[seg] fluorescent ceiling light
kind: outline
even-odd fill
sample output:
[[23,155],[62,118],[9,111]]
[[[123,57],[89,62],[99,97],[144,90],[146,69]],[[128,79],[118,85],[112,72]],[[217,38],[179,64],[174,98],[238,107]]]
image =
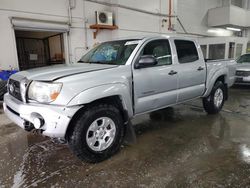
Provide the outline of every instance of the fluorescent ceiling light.
[[226,27],[227,30],[236,31],[240,31],[242,30],[238,28]]
[[207,30],[207,33],[209,33],[209,35],[214,36],[232,36],[233,35],[233,31],[228,30],[220,28],[211,28]]

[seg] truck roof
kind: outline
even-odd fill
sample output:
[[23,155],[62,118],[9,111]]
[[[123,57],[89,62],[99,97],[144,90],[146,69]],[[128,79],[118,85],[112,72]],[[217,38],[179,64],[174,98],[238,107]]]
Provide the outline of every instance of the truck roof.
[[138,35],[134,36],[126,37],[115,38],[114,41],[117,40],[132,40],[130,39],[135,40],[148,40],[156,38],[160,38],[165,39],[163,38],[167,39],[172,38],[178,39],[189,40],[194,40],[194,38],[182,36],[174,35],[157,34],[156,34],[154,35]]

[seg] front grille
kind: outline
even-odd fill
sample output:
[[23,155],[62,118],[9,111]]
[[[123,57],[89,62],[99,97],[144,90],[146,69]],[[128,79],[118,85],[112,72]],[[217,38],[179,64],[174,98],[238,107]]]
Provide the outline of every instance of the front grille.
[[243,82],[243,78],[236,78],[235,82],[238,83],[239,83]]
[[20,82],[19,82],[15,80],[10,79],[8,85],[8,91],[10,95],[21,101],[22,101],[22,99],[20,87]]
[[245,77],[250,76],[250,71],[236,71],[236,76],[240,76]]

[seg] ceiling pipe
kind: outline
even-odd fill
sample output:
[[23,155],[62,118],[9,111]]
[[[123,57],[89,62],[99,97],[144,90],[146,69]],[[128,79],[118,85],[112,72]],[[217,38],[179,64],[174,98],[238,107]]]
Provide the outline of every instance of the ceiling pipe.
[[72,9],[75,9],[76,7],[76,0],[68,0],[68,10],[69,24],[71,27],[72,23]]
[[169,0],[169,14],[168,14],[169,16],[169,20],[168,24],[169,22],[168,26],[168,30],[172,30],[172,25],[171,20],[172,22],[171,18],[172,12],[172,0]]
[[85,50],[88,50],[89,49],[88,44],[88,32],[87,28],[88,30],[87,25],[86,10],[86,4],[85,0],[83,0],[83,10],[84,24],[84,35],[85,41],[84,42]]
[[182,23],[180,19],[179,18],[178,16],[177,19],[177,20],[183,30],[186,34],[188,33]]
[[71,5],[70,0],[68,0],[68,23],[70,27],[72,24],[72,18]]
[[[68,22],[70,23],[68,23],[71,28],[72,25],[72,8],[73,10],[76,6],[76,0],[72,0],[68,0],[68,17],[69,21]],[[69,63],[71,63],[72,59],[71,43],[71,37],[70,32],[71,31],[67,32],[67,42],[68,48],[67,46],[69,58]],[[73,3],[71,2],[73,1]]]

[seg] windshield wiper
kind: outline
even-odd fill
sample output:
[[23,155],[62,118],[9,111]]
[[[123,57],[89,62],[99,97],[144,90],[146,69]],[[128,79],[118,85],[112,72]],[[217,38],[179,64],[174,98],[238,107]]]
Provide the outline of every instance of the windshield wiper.
[[94,64],[103,64],[105,62],[97,61],[90,61],[87,63]]
[[87,61],[79,60],[78,63],[83,63],[96,64],[101,64],[114,65],[118,65],[114,62],[107,62],[103,61],[105,62],[99,61]]
[[79,59],[78,63],[87,63],[87,62],[80,60]]
[[83,63],[96,64],[104,64],[104,62],[98,61],[94,62],[88,61],[79,60],[78,63]]
[[91,64],[103,64],[112,65],[116,65],[116,63],[112,62],[107,62],[103,61],[105,62],[97,61],[93,61],[95,62],[88,62]]

